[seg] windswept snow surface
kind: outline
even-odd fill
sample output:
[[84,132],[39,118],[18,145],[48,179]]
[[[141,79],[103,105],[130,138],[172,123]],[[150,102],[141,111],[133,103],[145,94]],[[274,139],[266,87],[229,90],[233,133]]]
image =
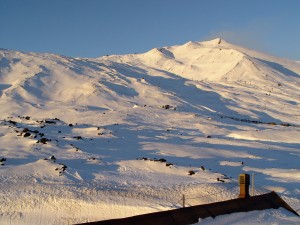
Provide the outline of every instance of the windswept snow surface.
[[[70,224],[129,216],[181,207],[183,193],[188,205],[202,204],[235,198],[238,194],[237,178],[240,173],[255,174],[255,195],[274,190],[299,213],[300,205],[300,66],[298,62],[278,58],[230,44],[219,38],[205,42],[189,42],[183,45],[153,49],[143,54],[116,55],[90,59],[84,58],[73,58],[50,54],[25,53],[8,50],[0,50],[0,196],[0,224]],[[250,224],[250,217],[256,216],[255,224],[300,224],[300,219],[282,209],[246,213],[246,222],[241,222],[245,214],[235,214],[214,219],[203,220],[200,224],[225,224]]]

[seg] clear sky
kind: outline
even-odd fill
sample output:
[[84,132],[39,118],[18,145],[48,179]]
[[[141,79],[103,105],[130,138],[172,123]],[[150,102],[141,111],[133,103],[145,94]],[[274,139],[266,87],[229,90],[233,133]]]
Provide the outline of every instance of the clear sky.
[[282,57],[300,60],[300,0],[154,0],[0,0],[0,48],[38,52],[48,52],[77,57],[96,57],[108,54],[116,54],[139,53],[145,52],[153,48],[181,44],[190,41],[205,41],[220,36],[229,42],[258,50]]

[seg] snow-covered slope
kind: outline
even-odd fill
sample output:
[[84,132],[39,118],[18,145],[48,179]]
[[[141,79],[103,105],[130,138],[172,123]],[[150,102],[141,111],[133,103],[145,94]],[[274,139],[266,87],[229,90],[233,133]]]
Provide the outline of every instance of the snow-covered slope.
[[[2,165],[0,169],[1,184],[0,224],[66,224],[112,218],[180,207],[182,194],[187,196],[187,204],[193,205],[237,197],[237,176],[241,173],[255,173],[255,193],[263,193],[269,190],[276,190],[297,211],[300,207],[300,171],[299,164],[300,150],[300,66],[298,62],[278,58],[230,44],[220,38],[205,42],[189,42],[183,45],[152,49],[144,54],[116,55],[97,58],[73,58],[50,54],[25,53],[0,49],[0,158]],[[290,218],[291,224],[300,223],[298,218]]]

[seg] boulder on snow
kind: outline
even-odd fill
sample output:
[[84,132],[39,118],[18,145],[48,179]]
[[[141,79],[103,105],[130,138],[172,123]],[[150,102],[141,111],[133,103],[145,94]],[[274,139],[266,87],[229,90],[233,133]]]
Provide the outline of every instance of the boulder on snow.
[[47,144],[48,141],[52,141],[50,140],[52,139],[42,138],[36,142],[38,143]]
[[191,170],[189,172],[188,170],[188,175],[194,175],[195,173],[195,171]]
[[25,137],[29,137],[31,134],[28,132],[27,132],[22,136]]
[[0,158],[0,162],[2,162],[6,161],[6,158],[2,157],[4,158]]

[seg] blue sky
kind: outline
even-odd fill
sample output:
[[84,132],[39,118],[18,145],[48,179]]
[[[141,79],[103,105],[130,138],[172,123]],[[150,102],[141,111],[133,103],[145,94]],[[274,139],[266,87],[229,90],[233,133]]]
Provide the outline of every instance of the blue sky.
[[107,0],[0,0],[0,48],[12,49],[21,51],[48,52],[77,57],[96,57],[109,54],[116,54],[139,53],[145,52],[153,48],[181,44],[190,41],[202,41],[211,39],[215,37],[221,37],[230,42],[272,54],[278,56],[293,59],[300,60],[300,0],[253,0],[249,1],[235,0]]

